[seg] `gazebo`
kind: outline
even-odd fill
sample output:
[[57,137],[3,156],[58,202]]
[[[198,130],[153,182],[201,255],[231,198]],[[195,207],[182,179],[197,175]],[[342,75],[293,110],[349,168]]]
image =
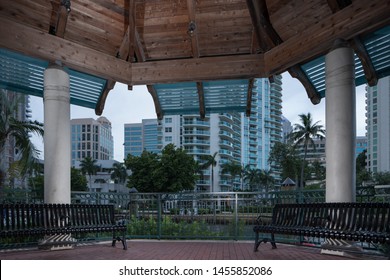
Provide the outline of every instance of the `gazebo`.
[[0,87],[43,97],[45,116],[45,202],[67,204],[70,200],[70,103],[95,109],[97,116],[102,114],[107,96],[116,82],[127,84],[130,91],[133,85],[146,85],[153,98],[157,117],[161,119],[167,113],[197,111],[202,118],[207,112],[243,111],[250,116],[253,82],[255,78],[269,78],[272,83],[273,76],[287,71],[303,84],[312,103],[317,104],[326,96],[326,115],[327,133],[326,156],[327,160],[326,201],[354,201],[355,183],[354,149],[355,145],[355,86],[365,83],[375,85],[378,79],[390,74],[390,2],[385,0],[315,0],[311,1],[295,0],[274,1],[266,0],[201,0],[161,1],[147,0],[38,0],[34,1],[2,0],[0,4]]

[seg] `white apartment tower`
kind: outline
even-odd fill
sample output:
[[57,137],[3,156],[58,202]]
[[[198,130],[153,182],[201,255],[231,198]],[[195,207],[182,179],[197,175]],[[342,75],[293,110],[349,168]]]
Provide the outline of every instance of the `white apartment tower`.
[[114,146],[111,123],[106,117],[99,117],[97,120],[90,118],[71,119],[72,143],[72,166],[74,166],[77,161],[81,161],[87,157],[98,160],[113,160]]
[[368,170],[372,172],[386,172],[390,171],[390,92],[390,76],[379,79],[378,84],[375,86],[366,88],[366,120],[367,124],[366,128],[367,132],[367,161]]

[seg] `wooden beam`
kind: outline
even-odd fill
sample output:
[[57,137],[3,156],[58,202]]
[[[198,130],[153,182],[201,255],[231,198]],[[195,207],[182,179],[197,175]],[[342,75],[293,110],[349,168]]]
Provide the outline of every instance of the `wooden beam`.
[[129,51],[129,61],[131,62],[135,62],[135,38],[136,28],[135,21],[136,15],[135,0],[129,0],[129,9],[128,13],[129,21],[129,26],[128,30],[129,30],[128,34],[129,38],[129,43],[128,47]]
[[390,23],[390,2],[381,0],[372,0],[368,2],[365,0],[355,0],[352,4],[348,6],[336,13],[326,18],[321,20],[316,24],[304,30],[295,36],[270,50],[264,54],[266,68],[265,71],[267,76],[282,73],[291,67],[300,63],[304,63],[314,58],[324,54],[331,49],[333,43],[336,39],[340,39],[348,40],[354,37],[380,28]]
[[370,86],[374,86],[377,84],[378,80],[375,69],[371,60],[362,42],[359,37],[354,37],[354,38],[349,41],[349,42],[351,46],[354,50],[356,54],[359,58],[361,62],[363,70],[365,74],[365,77],[369,85]]
[[252,19],[252,23],[255,29],[258,42],[259,46],[265,51],[270,50],[273,46],[281,44],[283,41],[273,27],[270,21],[267,5],[265,0],[247,0],[247,5]]
[[247,4],[250,15],[251,16],[252,24],[254,28],[254,33],[256,37],[257,41],[257,45],[258,45],[260,49],[259,52],[263,53],[268,50],[269,50],[269,47],[263,39],[262,41],[262,28],[260,20],[259,9],[257,9],[258,5],[255,5],[259,2],[251,0],[246,0]]
[[316,90],[303,71],[300,66],[296,65],[297,66],[289,67],[288,71],[292,77],[298,79],[304,87],[309,98],[314,105],[319,104],[321,100],[321,98]]
[[251,113],[252,100],[253,92],[254,78],[250,78],[248,84],[247,98],[246,113],[246,117],[250,117]]
[[[257,22],[255,27],[259,31],[255,34],[263,34],[262,38],[258,38],[259,43],[263,42],[263,47],[267,50],[269,50],[276,46],[280,45],[283,41],[279,35],[273,27],[270,21],[268,10],[265,0],[247,0],[248,7],[251,10],[252,22]],[[294,66],[289,68],[288,71],[292,77],[297,78],[302,84],[305,88],[308,96],[314,104],[318,104],[321,98],[316,90],[303,71],[299,65]],[[273,79],[273,75],[269,76],[271,82]]]
[[200,54],[197,30],[195,4],[196,6],[196,4],[194,0],[187,0],[187,7],[189,15],[189,19],[188,34],[190,36],[191,40],[191,44],[193,57],[197,58],[200,57]]
[[105,103],[109,93],[114,87],[116,83],[115,81],[111,80],[107,80],[106,86],[105,87],[101,95],[100,96],[98,101],[95,107],[95,114],[99,116],[102,115],[105,105]]
[[350,0],[327,0],[328,4],[328,5],[333,13],[334,13],[344,8],[352,3],[352,1]]
[[183,59],[137,63],[132,64],[132,77],[133,85],[155,84],[162,83],[170,83],[190,81],[220,80],[227,79],[245,79],[255,77],[259,78],[264,76],[263,54],[246,55],[225,56]]
[[68,17],[68,15],[70,11],[70,9],[66,7],[61,3],[58,13],[58,18],[55,33],[56,36],[63,38],[65,34]]
[[199,99],[199,103],[200,117],[203,121],[205,118],[206,112],[205,107],[204,92],[203,83],[199,82],[197,82],[197,90]]
[[163,83],[171,83],[185,81],[220,80],[225,79],[242,79],[256,77],[265,77],[264,55],[260,54],[239,55],[183,59],[162,61],[130,63],[118,58],[114,55],[109,55],[73,42],[49,34],[21,24],[2,17],[0,21],[0,47],[4,48],[47,61],[59,61],[64,65],[75,70],[100,77],[108,80],[112,80],[130,85],[139,85]]
[[132,84],[132,71],[131,64],[125,61],[109,55],[81,45],[49,34],[21,24],[12,21],[1,16],[0,21],[0,47],[25,54],[25,55],[42,59],[46,61],[54,62],[59,61],[64,65],[75,70],[97,76],[106,79],[110,79],[127,84]]
[[162,120],[164,115],[161,108],[161,104],[160,104],[158,96],[156,91],[154,87],[150,85],[147,85],[147,88],[153,99],[155,107],[155,109],[158,120]]

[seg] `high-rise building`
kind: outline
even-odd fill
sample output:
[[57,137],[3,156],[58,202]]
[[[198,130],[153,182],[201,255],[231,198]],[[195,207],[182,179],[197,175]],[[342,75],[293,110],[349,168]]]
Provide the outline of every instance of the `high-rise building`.
[[289,136],[293,130],[292,124],[291,123],[286,117],[282,116],[282,125],[283,143],[287,143],[289,139],[288,140]]
[[356,139],[356,157],[361,153],[367,150],[367,137],[365,136],[357,136]]
[[72,166],[74,166],[77,161],[82,161],[84,158],[89,157],[96,160],[113,160],[114,148],[111,123],[106,117],[99,117],[97,120],[90,118],[71,119],[72,143]]
[[203,120],[197,115],[173,115],[165,116],[159,127],[159,134],[160,150],[166,145],[171,143],[178,147],[182,147],[188,154],[193,155],[194,159],[202,164],[208,156],[213,156],[216,164],[207,168],[201,172],[201,177],[197,183],[197,190],[202,191],[226,191],[232,189],[232,185],[231,180],[228,180],[227,176],[221,173],[222,166],[227,163],[232,162],[240,163],[241,155],[241,113],[214,113],[207,114]]
[[375,86],[366,88],[366,120],[367,124],[366,128],[367,134],[367,162],[368,170],[372,172],[385,172],[390,171],[390,109],[389,111],[390,103],[390,76],[379,79],[377,86]]
[[151,152],[158,153],[162,150],[158,148],[160,147],[157,135],[158,133],[157,126],[158,128],[158,123],[156,119],[144,119],[141,123],[125,124],[124,127],[124,159],[129,154],[136,156],[140,156],[144,149]]
[[251,117],[242,117],[243,126],[242,143],[242,157],[241,161],[244,166],[249,165],[253,168],[265,170],[269,170],[270,166],[268,162],[269,153],[274,143],[282,141],[282,77],[278,75],[274,77],[273,83],[270,83],[268,79],[256,79],[254,85],[252,99]]
[[[198,114],[178,115],[166,115],[158,125],[157,120],[152,120],[157,128],[157,146],[159,152],[166,145],[172,143],[177,147],[182,147],[199,162],[204,163],[207,156],[214,156],[216,165],[205,169],[201,173],[201,177],[197,184],[197,191],[229,191],[242,187],[238,178],[233,178],[227,173],[222,171],[224,164],[235,163],[244,166],[248,165],[252,168],[257,169],[269,170],[268,157],[273,144],[278,141],[282,141],[282,98],[282,76],[276,76],[271,84],[268,79],[256,79],[253,85],[251,114],[248,118],[242,112],[216,113],[206,114],[205,118],[201,119]],[[140,155],[145,146],[146,139],[144,122],[140,124],[125,124],[125,156],[129,153],[136,155]],[[154,144],[152,136],[149,141]],[[152,151],[152,147],[146,150]]]

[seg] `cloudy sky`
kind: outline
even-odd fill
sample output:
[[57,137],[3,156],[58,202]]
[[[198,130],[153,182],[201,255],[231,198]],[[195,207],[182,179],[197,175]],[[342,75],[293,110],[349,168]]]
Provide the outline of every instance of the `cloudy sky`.
[[[156,118],[153,101],[145,86],[134,86],[132,91],[128,91],[127,86],[122,84],[117,83],[115,87],[109,94],[105,104],[105,108],[102,116],[104,116],[111,121],[114,140],[114,160],[123,161],[123,145],[124,139],[123,131],[125,123],[135,123],[148,118]],[[313,120],[318,121],[325,126],[325,98],[317,105],[313,105],[307,97],[305,90],[298,80],[294,79],[288,74],[283,74],[283,115],[290,120],[292,124],[299,122],[299,114],[310,112],[313,116]],[[365,90],[364,86],[359,86],[356,91],[357,97],[357,135],[361,136],[365,135]],[[32,120],[43,122],[43,103],[42,98],[31,97]],[[90,109],[71,105],[71,118],[99,118],[95,114],[93,109]],[[33,136],[33,141],[40,150],[43,151],[43,144],[41,139]]]

